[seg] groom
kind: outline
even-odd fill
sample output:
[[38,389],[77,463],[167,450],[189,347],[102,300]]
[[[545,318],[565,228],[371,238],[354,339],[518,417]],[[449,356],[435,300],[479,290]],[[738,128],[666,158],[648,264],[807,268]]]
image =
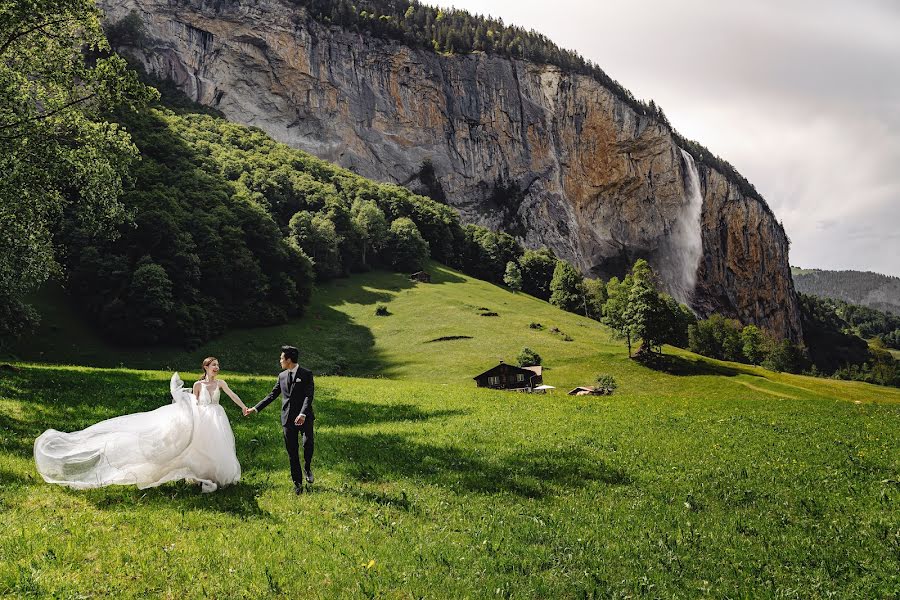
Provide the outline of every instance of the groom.
[[289,457],[291,475],[296,495],[302,493],[304,479],[299,460],[299,437],[301,433],[304,456],[305,478],[307,483],[312,484],[314,479],[311,467],[314,445],[314,419],[313,404],[314,386],[312,372],[298,365],[299,350],[292,346],[281,346],[280,366],[285,370],[279,374],[278,382],[267,396],[255,406],[245,410],[245,417],[258,412],[264,408],[280,394],[282,399],[281,418],[286,449]]

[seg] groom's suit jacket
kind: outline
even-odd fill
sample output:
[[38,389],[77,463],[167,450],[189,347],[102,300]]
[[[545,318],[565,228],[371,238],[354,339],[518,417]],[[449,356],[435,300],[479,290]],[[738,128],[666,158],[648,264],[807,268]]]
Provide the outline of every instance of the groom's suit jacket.
[[315,418],[313,408],[314,384],[312,371],[298,366],[295,380],[292,385],[288,386],[290,371],[286,370],[279,374],[278,381],[269,394],[255,406],[256,410],[260,411],[270,403],[280,394],[282,399],[281,414],[282,427],[293,423],[299,414],[304,414],[307,420],[311,421]]

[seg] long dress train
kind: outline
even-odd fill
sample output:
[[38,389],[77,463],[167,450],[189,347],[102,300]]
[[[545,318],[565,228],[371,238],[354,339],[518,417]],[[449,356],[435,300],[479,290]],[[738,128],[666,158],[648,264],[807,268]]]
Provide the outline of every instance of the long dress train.
[[128,414],[103,421],[77,432],[65,433],[50,429],[39,436],[34,443],[34,456],[38,471],[45,481],[78,489],[96,488],[111,485],[135,485],[141,489],[160,485],[168,481],[187,479],[200,482],[204,492],[214,491],[217,487],[236,482],[240,479],[240,465],[236,457],[234,436],[224,410],[219,404],[220,390],[216,390],[211,396],[203,385],[198,399],[184,384],[176,372],[169,383],[173,402],[149,412]]

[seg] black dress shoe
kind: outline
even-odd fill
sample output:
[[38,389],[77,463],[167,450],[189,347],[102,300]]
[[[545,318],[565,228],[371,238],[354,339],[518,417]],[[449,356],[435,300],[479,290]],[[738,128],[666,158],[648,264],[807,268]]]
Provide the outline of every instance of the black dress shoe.
[[314,483],[314,477],[312,472],[311,469],[307,469],[306,472],[305,478],[306,482],[310,485]]
[[303,492],[303,488],[302,484],[295,484],[294,487],[294,493],[297,495],[301,495]]

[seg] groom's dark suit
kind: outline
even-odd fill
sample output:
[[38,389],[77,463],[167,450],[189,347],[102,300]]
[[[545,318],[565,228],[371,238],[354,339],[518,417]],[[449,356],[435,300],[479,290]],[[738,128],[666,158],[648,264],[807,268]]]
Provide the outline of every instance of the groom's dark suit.
[[[281,394],[282,399],[281,418],[286,449],[289,457],[292,480],[296,486],[302,485],[303,475],[299,459],[299,435],[302,433],[305,469],[309,473],[314,449],[314,415],[313,406],[314,384],[312,371],[297,366],[296,376],[292,381],[290,369],[279,374],[278,382],[267,396],[254,407],[259,412]],[[306,416],[304,424],[300,426],[295,425],[296,417],[301,414]]]

